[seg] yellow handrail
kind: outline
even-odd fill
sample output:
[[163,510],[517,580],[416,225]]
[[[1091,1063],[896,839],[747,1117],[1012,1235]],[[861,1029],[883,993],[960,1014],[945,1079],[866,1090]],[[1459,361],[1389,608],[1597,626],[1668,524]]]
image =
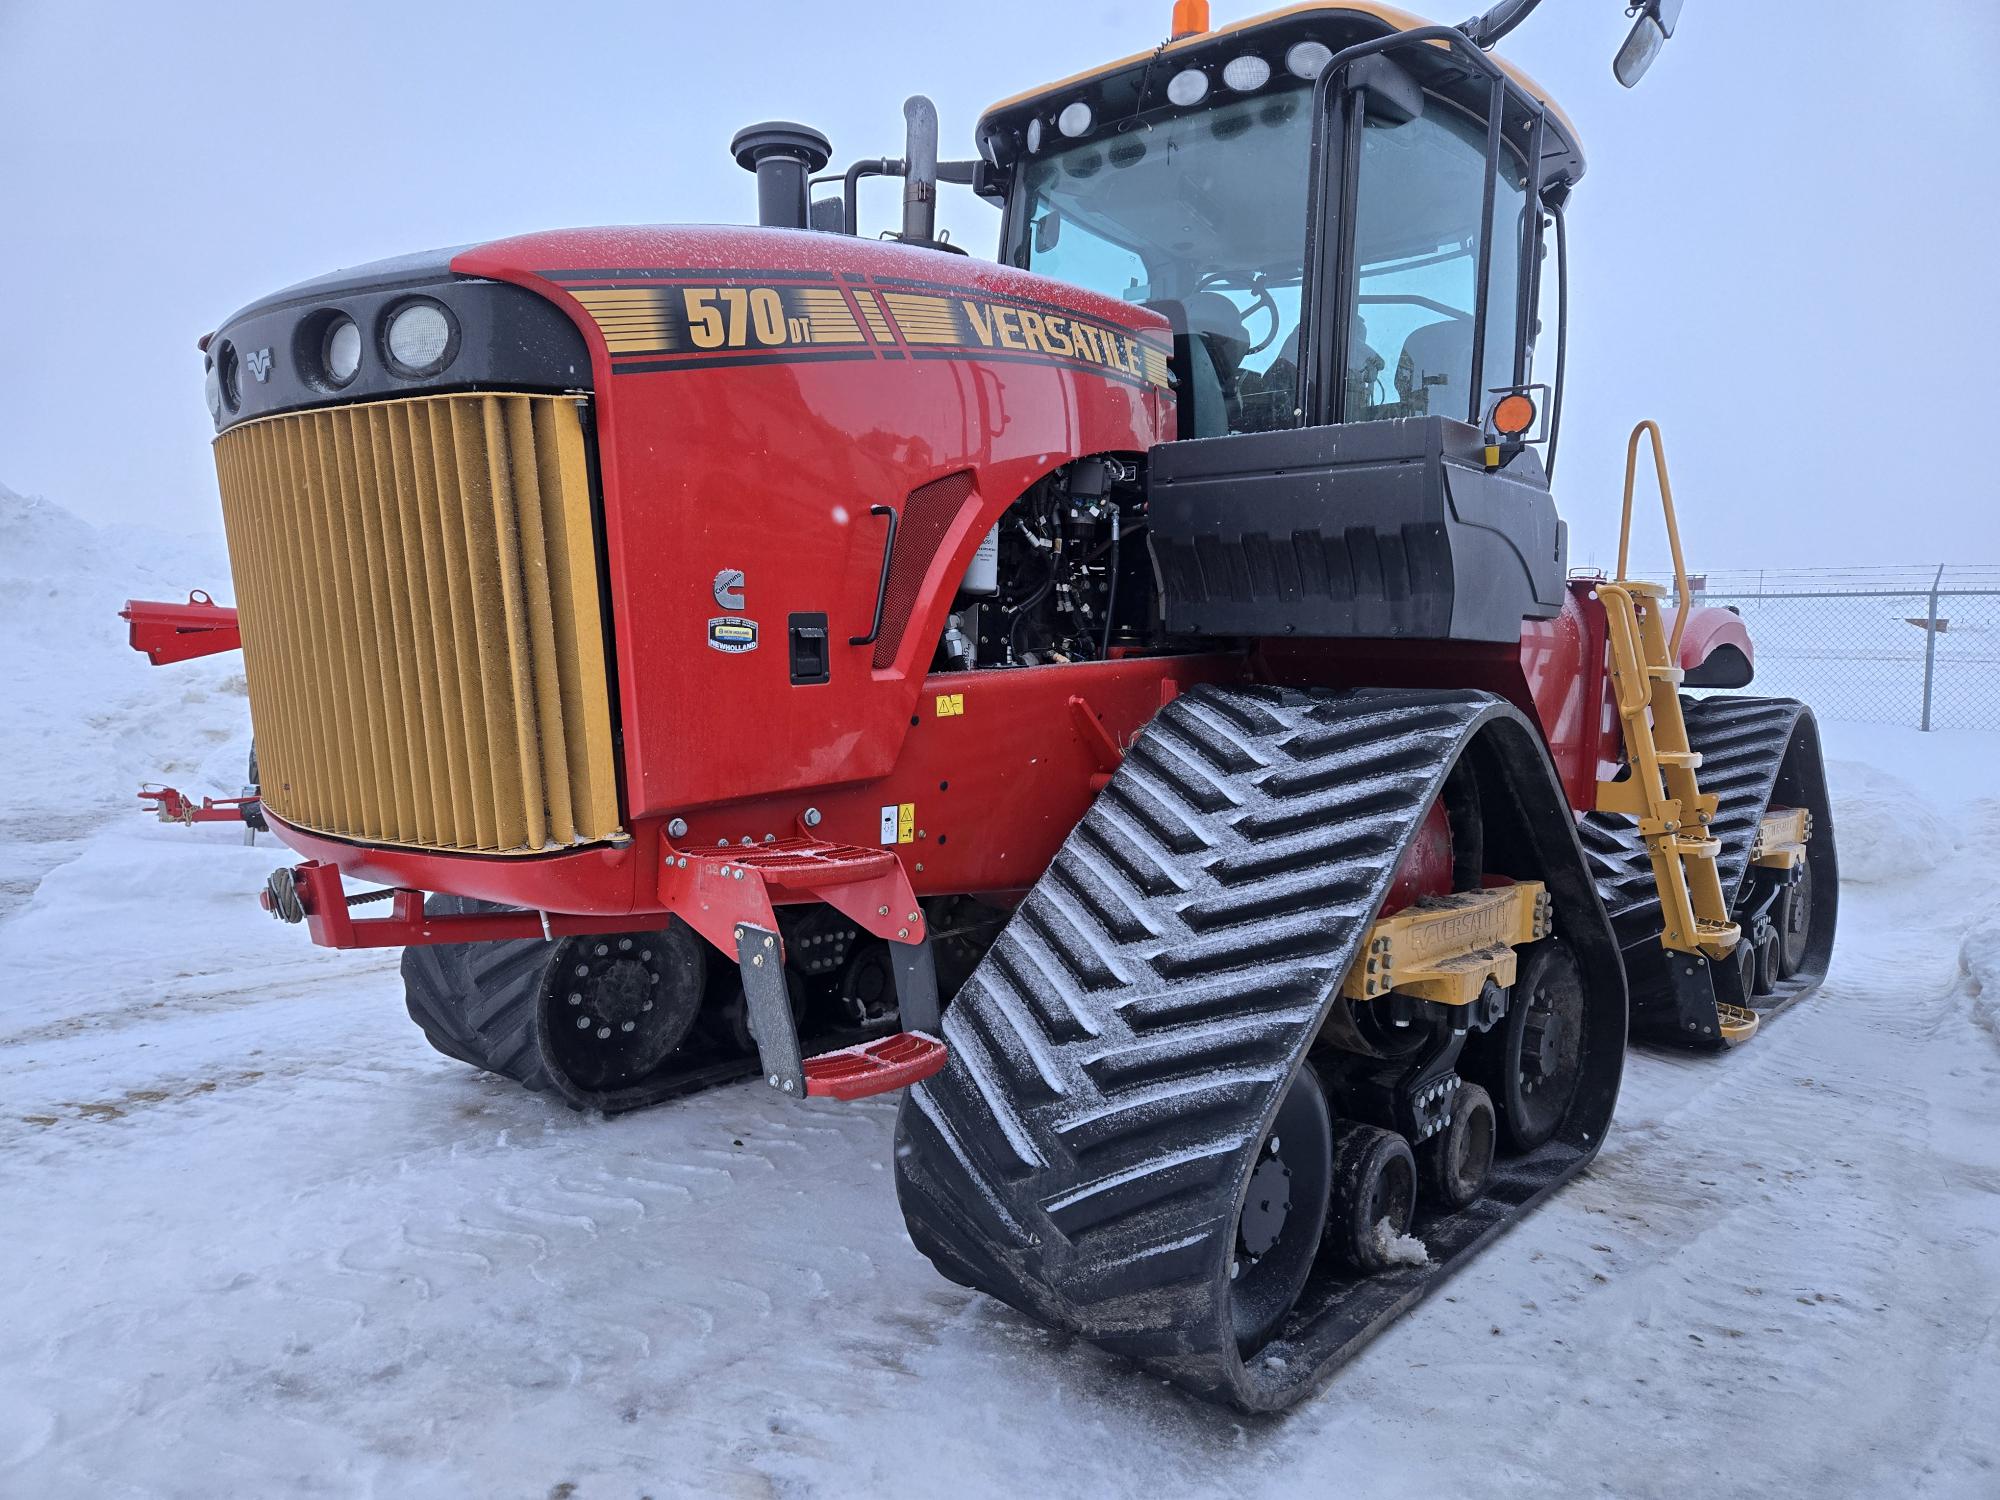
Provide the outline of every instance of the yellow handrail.
[[1617,578],[1620,583],[1628,582],[1627,570],[1639,441],[1642,433],[1650,436],[1657,480],[1674,567],[1674,581],[1679,607],[1670,642],[1671,659],[1678,661],[1681,641],[1690,609],[1690,595],[1660,429],[1654,421],[1647,419],[1635,425],[1628,442]]
[[1620,674],[1615,682],[1616,706],[1622,718],[1644,711],[1650,698],[1651,686],[1643,671],[1644,655],[1631,612],[1632,606],[1630,595],[1621,585],[1599,585],[1600,597],[1615,598],[1622,607],[1606,609],[1607,630],[1616,638],[1612,658],[1614,662],[1639,664],[1639,675]]

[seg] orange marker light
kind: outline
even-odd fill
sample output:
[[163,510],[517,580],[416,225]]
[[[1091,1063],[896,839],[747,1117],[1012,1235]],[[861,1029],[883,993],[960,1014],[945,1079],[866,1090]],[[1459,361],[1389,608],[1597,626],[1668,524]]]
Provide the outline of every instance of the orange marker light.
[[1503,437],[1516,438],[1530,430],[1535,424],[1537,413],[1533,400],[1525,394],[1516,392],[1503,396],[1493,409],[1492,424],[1494,431]]
[[1175,0],[1172,13],[1171,38],[1175,40],[1207,32],[1210,25],[1209,0]]

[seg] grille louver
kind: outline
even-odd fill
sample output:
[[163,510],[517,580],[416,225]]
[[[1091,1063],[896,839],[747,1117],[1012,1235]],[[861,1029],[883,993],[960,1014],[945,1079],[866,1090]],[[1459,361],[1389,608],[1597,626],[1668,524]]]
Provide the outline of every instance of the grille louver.
[[215,444],[265,802],[288,823],[361,841],[494,854],[539,853],[604,839],[619,833],[609,700],[583,432],[577,397],[469,394],[391,400],[265,418],[227,430]]

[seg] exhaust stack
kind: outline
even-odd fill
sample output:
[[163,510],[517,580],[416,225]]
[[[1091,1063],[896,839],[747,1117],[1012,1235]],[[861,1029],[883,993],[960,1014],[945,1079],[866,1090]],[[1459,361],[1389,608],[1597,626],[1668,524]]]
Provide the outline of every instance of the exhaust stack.
[[934,243],[938,174],[938,117],[935,105],[925,96],[915,95],[904,103],[906,127],[906,171],[901,238],[905,243],[926,244]]
[[761,226],[806,229],[810,224],[808,177],[824,168],[831,156],[831,144],[823,134],[800,123],[773,121],[748,126],[737,132],[729,147],[738,165],[757,174],[758,222]]

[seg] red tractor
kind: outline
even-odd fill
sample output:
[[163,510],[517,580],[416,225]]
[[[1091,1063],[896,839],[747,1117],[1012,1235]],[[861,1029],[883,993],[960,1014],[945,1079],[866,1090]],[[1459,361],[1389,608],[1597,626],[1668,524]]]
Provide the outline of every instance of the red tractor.
[[[1564,207],[1584,168],[1569,120],[1489,48],[1535,4],[1514,0],[1458,28],[1347,0],[1214,29],[1184,2],[1171,41],[989,109],[970,162],[937,161],[935,111],[911,100],[907,152],[826,177],[828,142],[797,124],[747,128],[732,149],[757,178],[760,226],[561,230],[357,268],[254,301],[203,342],[266,819],[304,861],[272,876],[265,904],[330,947],[403,947],[409,1010],[438,1050],[584,1108],[616,1112],[752,1072],[780,1094],[845,1099],[904,1087],[894,1165],[911,1236],[943,1273],[1245,1409],[1284,1407],[1590,1160],[1610,1123],[1628,1031],[1720,1048],[1818,985],[1833,939],[1837,872],[1815,723],[1800,703],[1679,692],[1747,684],[1752,648],[1738,618],[1623,576],[1571,579],[1551,485],[1563,399]],[[937,184],[964,184],[1002,206],[998,262],[973,261],[934,233]],[[900,236],[856,237],[855,186],[870,173],[904,180]],[[1671,29],[1677,5],[1647,0],[1618,68],[1628,83]]]

